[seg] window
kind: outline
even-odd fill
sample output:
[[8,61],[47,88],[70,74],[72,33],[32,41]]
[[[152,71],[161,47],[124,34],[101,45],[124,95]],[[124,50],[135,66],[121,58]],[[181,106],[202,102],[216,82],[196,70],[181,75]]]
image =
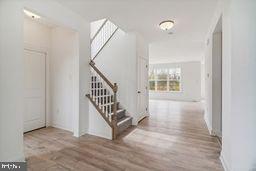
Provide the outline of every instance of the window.
[[156,80],[155,78],[156,82],[156,90],[161,91],[167,91],[167,84],[168,74],[168,70],[166,69],[157,69],[156,72]]
[[181,91],[180,86],[180,81],[181,69],[179,68],[175,68],[173,69],[169,69],[169,91]]
[[149,89],[151,90],[155,90],[156,87],[154,86],[156,86],[155,81],[155,77],[154,70],[149,70]]
[[181,91],[181,85],[180,81],[181,77],[181,69],[179,68],[167,68],[169,69],[164,68],[161,68],[157,69],[150,69],[149,72],[149,89],[152,91],[170,91],[174,92]]

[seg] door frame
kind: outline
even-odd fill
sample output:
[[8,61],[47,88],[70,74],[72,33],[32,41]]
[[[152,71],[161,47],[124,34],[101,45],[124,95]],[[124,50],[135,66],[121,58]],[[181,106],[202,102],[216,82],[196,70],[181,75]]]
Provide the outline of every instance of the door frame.
[[45,47],[37,47],[33,45],[28,43],[24,43],[23,51],[26,50],[34,52],[41,53],[45,55],[45,125],[46,127],[50,126],[51,121],[50,118],[50,86],[49,82],[50,82],[49,76],[50,74],[49,70],[50,66],[49,57],[49,48]]
[[[211,35],[210,46],[210,54],[211,56],[208,68],[209,67],[210,71],[208,71],[207,78],[211,80],[209,80],[210,88],[208,91],[209,94],[210,92],[208,104],[210,106],[209,109],[211,120],[210,134],[213,136],[219,137],[221,140],[223,129],[223,78],[223,56],[222,51],[223,53],[223,33],[222,35],[223,27],[222,23],[223,19],[222,16],[220,16]],[[214,83],[213,78],[214,76],[216,79],[216,71],[220,71],[218,72],[220,73],[217,72],[217,76],[220,76],[219,81],[216,82],[220,84],[214,86],[213,83]],[[219,60],[219,64],[216,66],[220,67],[216,70],[213,65],[216,64],[216,57],[218,60],[218,56],[220,58]],[[220,102],[217,106],[217,113],[215,109],[216,109],[216,102]],[[217,99],[212,95],[217,95],[215,94],[219,95]],[[216,92],[216,88],[217,86],[217,90]],[[217,46],[217,51],[216,49]]]
[[[141,78],[140,80],[141,75],[140,71],[141,67],[141,60],[145,60],[146,61],[147,69],[147,73],[148,73],[149,64],[149,60],[148,59],[141,56],[137,58],[137,72],[138,70],[137,74],[137,101],[138,99],[137,104],[137,110],[138,112],[136,124],[137,122],[137,124],[146,117],[149,116],[149,96],[148,81],[148,77],[146,77],[147,83],[147,89],[146,93],[147,99],[145,103],[146,103],[147,108],[147,112],[141,117],[140,110],[140,106],[141,108],[140,103],[141,105],[140,100],[140,93],[139,95],[138,91],[142,91],[140,89],[141,81],[140,83]],[[145,74],[147,75],[149,74]]]
[[[222,61],[223,56],[222,56],[222,32],[218,32],[220,33],[213,33],[212,40],[212,54],[214,54],[214,47],[219,46],[221,47],[220,52],[219,52],[221,55],[219,58],[220,58],[220,63],[218,67],[220,68],[220,78],[218,82],[218,85],[220,89],[216,92],[216,86],[214,86],[213,76],[212,79],[212,119],[212,134],[218,137],[222,137],[222,106],[223,102],[222,95],[222,88],[223,90],[222,84],[223,72]],[[214,65],[214,58],[218,58],[217,56],[212,56],[212,76],[216,74],[215,72]],[[219,108],[216,112],[215,109],[216,105],[213,105],[217,102],[219,102]],[[220,40],[220,42],[218,39],[217,45],[215,44],[216,38],[215,36],[218,36]],[[218,96],[218,100],[213,97],[215,97],[214,95],[216,94],[221,96]],[[218,122],[215,122],[216,117],[219,119]],[[219,82],[220,80],[220,84]],[[215,89],[215,93],[214,91]]]

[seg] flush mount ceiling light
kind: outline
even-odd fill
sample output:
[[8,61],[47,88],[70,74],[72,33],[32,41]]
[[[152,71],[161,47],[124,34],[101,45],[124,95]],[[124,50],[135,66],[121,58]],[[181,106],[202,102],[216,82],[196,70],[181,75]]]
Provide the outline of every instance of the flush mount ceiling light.
[[174,21],[170,20],[165,20],[167,21],[162,21],[159,25],[160,29],[165,30],[170,30],[174,25]]
[[25,9],[23,10],[25,14],[29,17],[33,19],[40,19],[41,17],[40,16],[33,13]]

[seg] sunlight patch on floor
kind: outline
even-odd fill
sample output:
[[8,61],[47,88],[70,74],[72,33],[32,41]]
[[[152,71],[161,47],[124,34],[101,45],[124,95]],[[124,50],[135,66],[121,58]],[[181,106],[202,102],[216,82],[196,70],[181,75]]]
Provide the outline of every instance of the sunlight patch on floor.
[[156,132],[148,131],[138,128],[137,128],[134,130],[126,136],[123,139],[124,142],[129,143],[129,142],[134,143],[134,142],[142,144],[147,145],[158,147],[162,144],[166,142],[165,148],[170,148],[175,142],[176,144],[177,138],[173,136],[160,133]]

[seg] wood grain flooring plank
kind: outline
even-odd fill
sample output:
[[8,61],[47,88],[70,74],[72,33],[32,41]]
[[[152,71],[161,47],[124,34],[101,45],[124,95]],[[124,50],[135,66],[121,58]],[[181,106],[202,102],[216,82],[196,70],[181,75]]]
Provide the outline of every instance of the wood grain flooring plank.
[[46,128],[30,132],[24,135],[24,147],[29,171],[39,171],[43,170],[52,171],[109,171],[180,171],[223,171],[219,157],[221,149],[216,138],[209,135],[203,116],[203,108],[201,103],[152,100],[150,102],[150,116],[142,120],[137,127],[132,127],[125,131],[117,140],[113,141],[87,134],[78,138],[74,137],[71,132],[51,127]]

